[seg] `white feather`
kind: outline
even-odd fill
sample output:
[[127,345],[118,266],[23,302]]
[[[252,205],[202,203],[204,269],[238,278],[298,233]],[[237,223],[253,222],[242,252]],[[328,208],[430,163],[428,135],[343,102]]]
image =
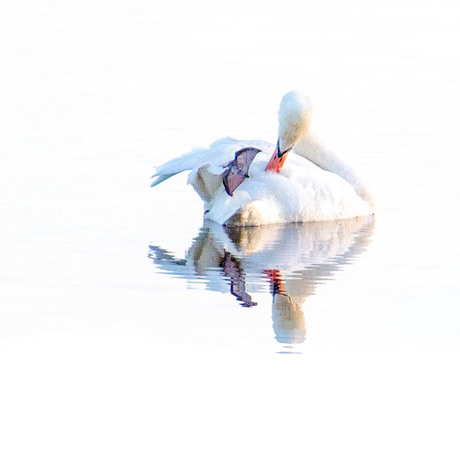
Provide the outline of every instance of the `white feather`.
[[[359,175],[348,165],[336,155],[325,148],[308,132],[312,110],[310,100],[297,92],[289,92],[282,100],[279,112],[280,127],[279,134],[280,150],[291,147],[290,142],[294,144],[294,153],[289,155],[280,173],[266,172],[265,168],[275,148],[273,144],[258,140],[241,141],[230,138],[226,138],[216,141],[208,149],[195,149],[189,153],[174,159],[159,167],[155,172],[153,186],[182,171],[190,170],[188,181],[204,201],[205,218],[221,224],[242,225],[262,225],[275,223],[316,221],[342,219],[373,214],[373,200],[372,195]],[[224,190],[221,176],[227,164],[235,158],[235,152],[244,147],[254,147],[262,150],[255,158],[249,169],[249,176],[230,197]]]

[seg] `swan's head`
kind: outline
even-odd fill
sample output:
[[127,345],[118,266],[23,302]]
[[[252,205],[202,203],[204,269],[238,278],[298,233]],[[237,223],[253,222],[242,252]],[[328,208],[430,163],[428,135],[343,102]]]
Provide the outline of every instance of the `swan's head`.
[[281,101],[278,114],[279,123],[278,140],[278,144],[281,155],[282,154],[292,149],[306,134],[310,126],[312,115],[312,104],[310,99],[298,91],[291,91],[284,96]]
[[283,96],[281,101],[278,114],[279,121],[279,125],[277,146],[273,155],[265,170],[279,172],[286,158],[287,154],[307,133],[310,126],[312,115],[312,104],[310,99],[298,91],[292,91]]

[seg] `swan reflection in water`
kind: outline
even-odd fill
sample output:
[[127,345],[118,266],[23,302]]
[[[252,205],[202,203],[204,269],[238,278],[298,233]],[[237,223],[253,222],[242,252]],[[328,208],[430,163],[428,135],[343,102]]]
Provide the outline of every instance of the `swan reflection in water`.
[[306,323],[302,307],[306,298],[313,295],[317,284],[331,278],[333,273],[341,270],[343,266],[354,262],[359,255],[365,251],[370,242],[374,226],[373,216],[329,222],[321,222],[253,227],[224,227],[218,224],[206,223],[194,240],[184,259],[180,259],[158,246],[150,245],[149,256],[162,271],[192,281],[201,280],[209,290],[225,292],[230,292],[243,307],[252,307],[258,304],[254,299],[258,293],[266,291],[268,285],[272,298],[272,318],[276,341],[285,344],[302,343],[306,337]]

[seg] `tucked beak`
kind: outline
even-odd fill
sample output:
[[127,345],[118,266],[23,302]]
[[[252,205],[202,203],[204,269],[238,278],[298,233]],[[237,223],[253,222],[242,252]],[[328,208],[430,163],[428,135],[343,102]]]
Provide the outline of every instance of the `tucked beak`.
[[292,147],[289,148],[283,152],[280,152],[279,144],[279,140],[278,139],[277,145],[274,152],[267,165],[265,170],[274,172],[279,173],[287,157],[287,155],[292,148]]

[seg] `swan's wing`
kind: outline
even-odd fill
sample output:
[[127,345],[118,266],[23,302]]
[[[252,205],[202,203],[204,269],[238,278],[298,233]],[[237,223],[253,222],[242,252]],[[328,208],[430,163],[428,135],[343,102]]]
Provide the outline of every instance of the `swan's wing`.
[[239,147],[241,141],[229,138],[225,138],[214,142],[209,148],[196,148],[189,152],[173,159],[156,168],[156,169],[151,179],[155,179],[151,185],[152,188],[165,180],[183,171],[191,171],[196,170],[206,165],[209,167],[212,174],[221,174],[224,170],[222,166],[228,164],[234,157],[235,152]]
[[[151,186],[153,187],[176,174],[185,171],[191,171],[187,182],[192,185],[203,200],[208,202],[214,199],[219,190],[223,191],[222,182],[222,176],[230,162],[235,159],[235,153],[247,147],[252,147],[258,150],[265,150],[269,151],[274,147],[269,143],[258,140],[238,140],[227,137],[216,141],[207,148],[203,148],[195,149],[188,153],[173,159],[162,165],[157,168],[153,176],[154,180]],[[244,156],[244,169],[246,174],[255,155],[248,151]]]
[[208,161],[210,156],[210,149],[202,148],[196,148],[189,152],[173,159],[156,168],[152,177],[153,181],[151,187],[155,186],[175,175],[184,171],[192,170],[198,166],[199,167]]

